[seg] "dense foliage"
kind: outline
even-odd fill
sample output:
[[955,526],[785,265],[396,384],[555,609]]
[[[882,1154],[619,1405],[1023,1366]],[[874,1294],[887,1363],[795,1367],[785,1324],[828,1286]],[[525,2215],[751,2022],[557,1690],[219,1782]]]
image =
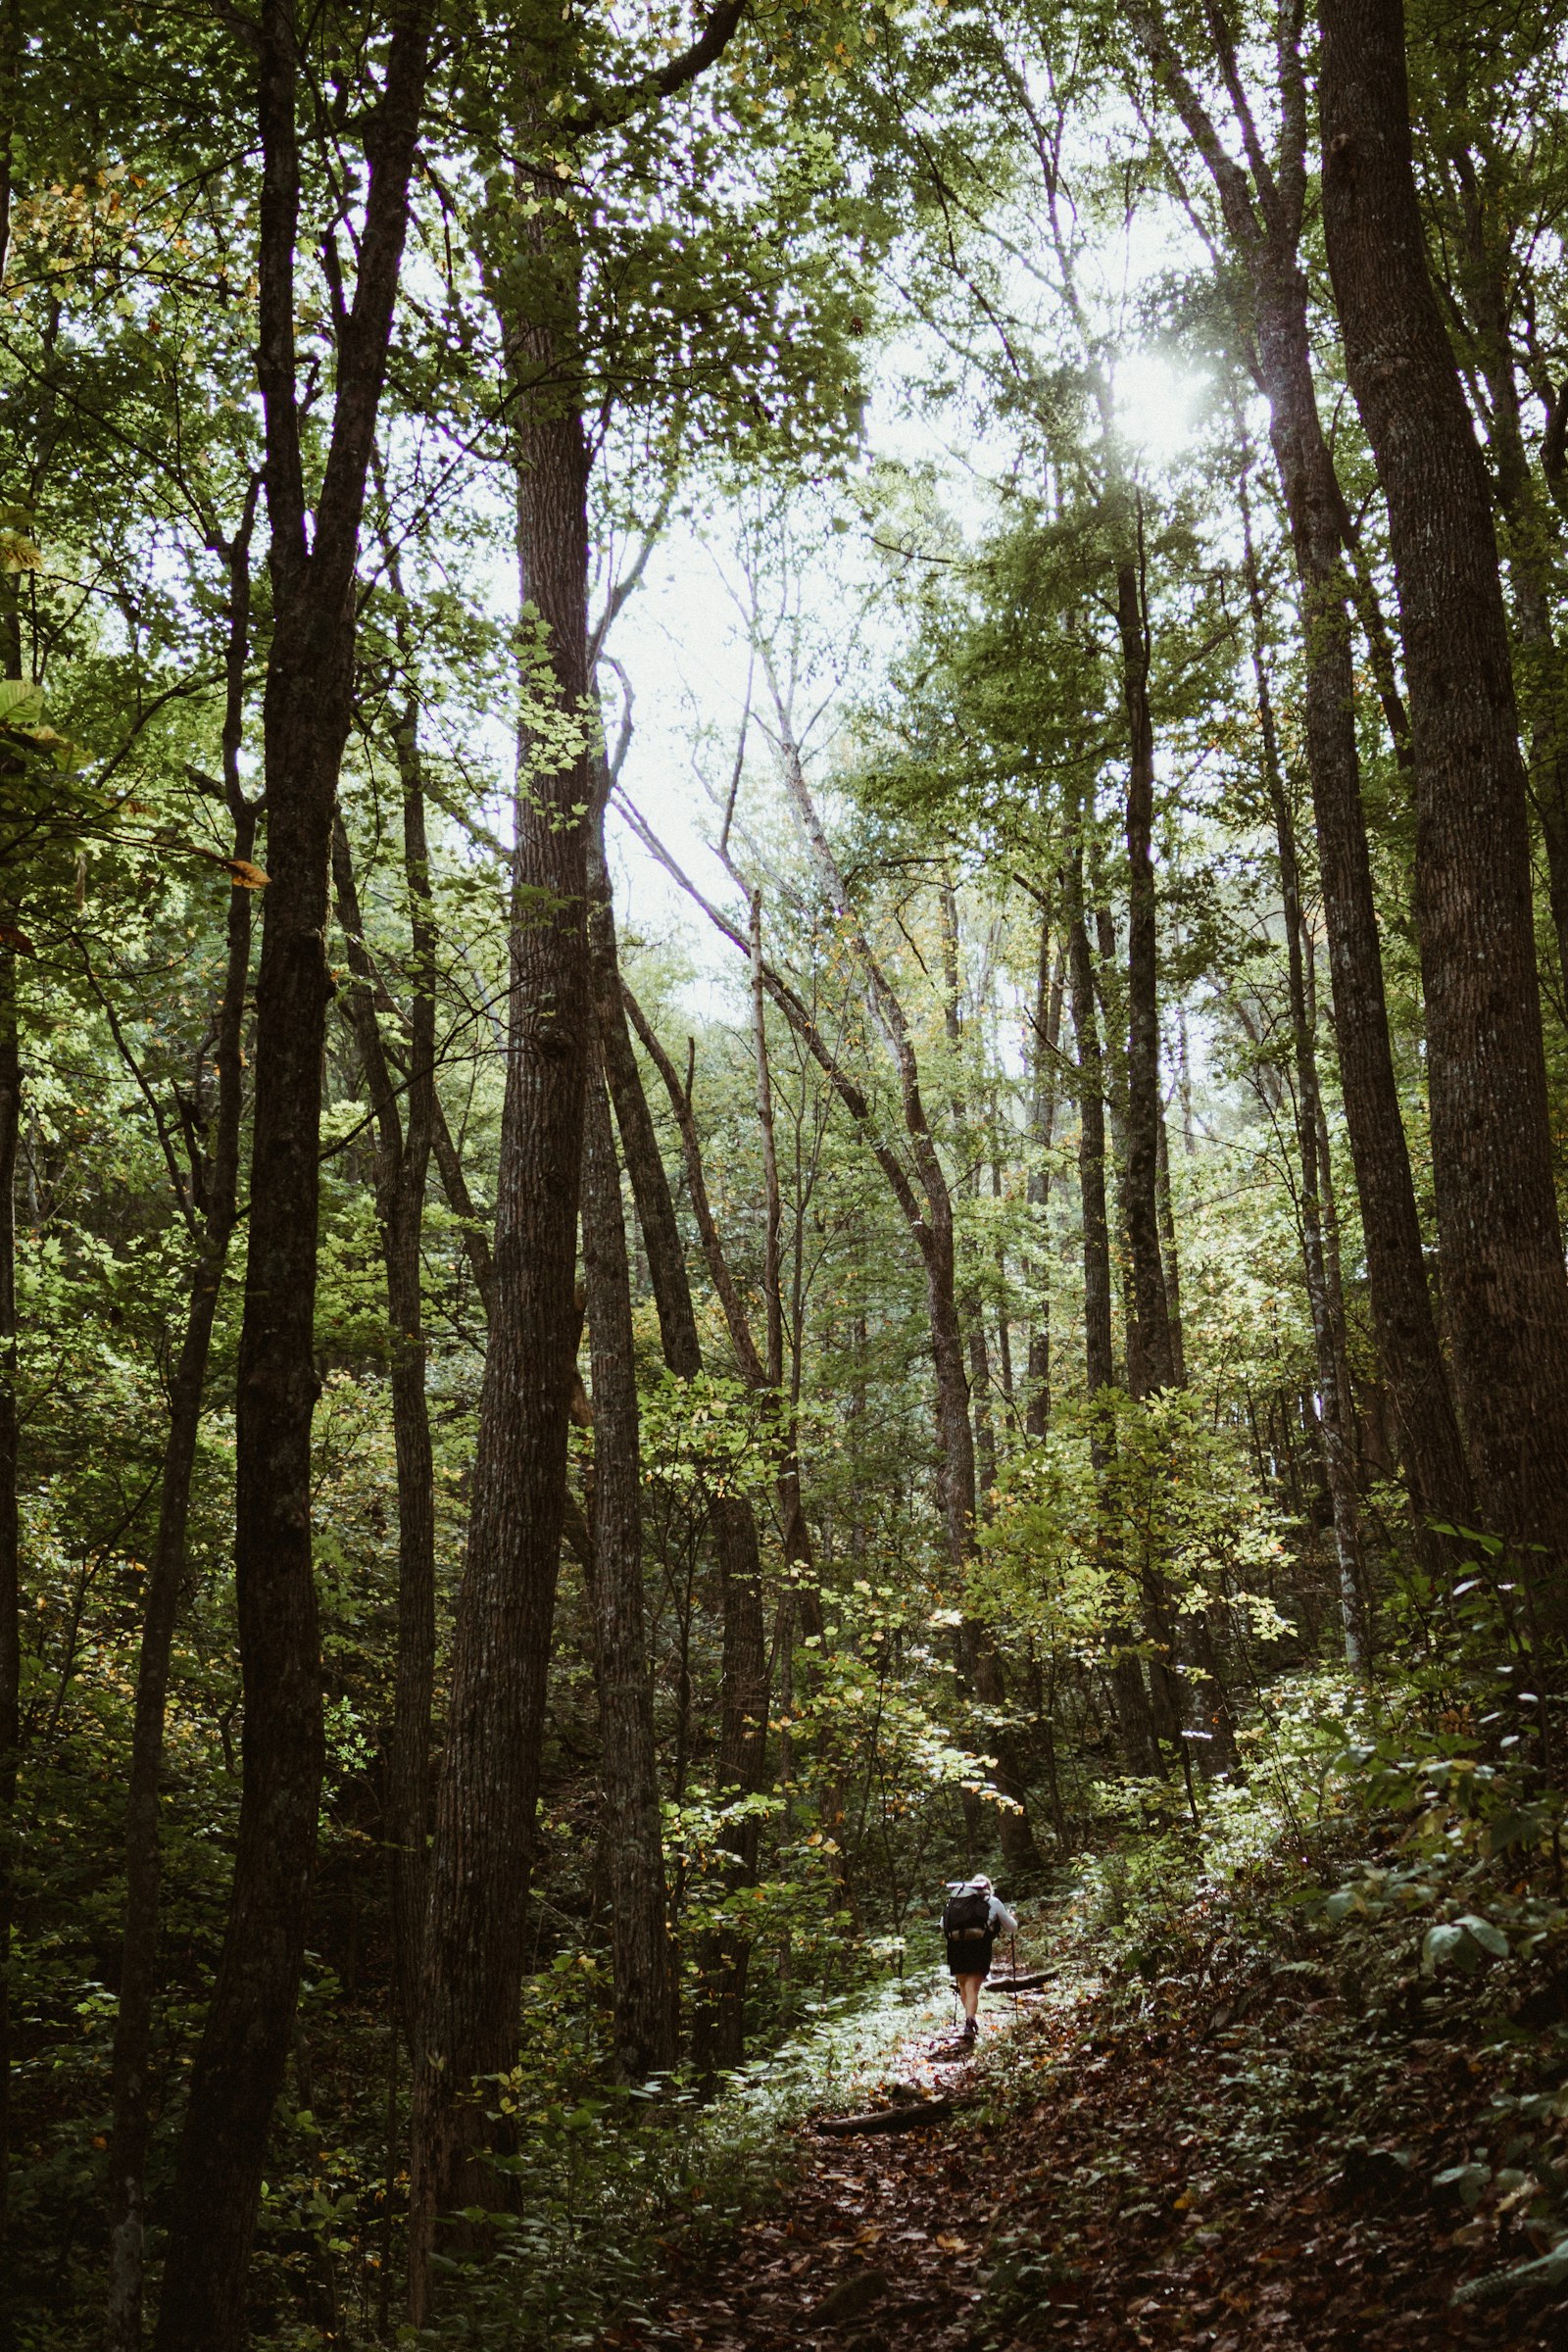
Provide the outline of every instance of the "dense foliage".
[[[1219,1987],[1319,1978],[1356,2018],[1514,1984],[1548,2031],[1561,1943],[1568,1546],[1568,784],[1562,10],[1424,0],[1324,6],[757,5],[31,8],[0,19],[0,2345],[135,2344],[170,2265],[158,2344],[589,2341],[676,2242],[764,2193],[838,2022],[933,1969],[942,1882],[982,1865],[1115,1963],[1114,2032],[1174,2038]],[[1487,2061],[1502,2157],[1432,2159],[1496,2278],[1562,2285],[1561,2092],[1543,2055]],[[993,2300],[1016,2323],[1077,2268],[1017,2215]],[[1407,182],[1426,249],[1373,250]]]

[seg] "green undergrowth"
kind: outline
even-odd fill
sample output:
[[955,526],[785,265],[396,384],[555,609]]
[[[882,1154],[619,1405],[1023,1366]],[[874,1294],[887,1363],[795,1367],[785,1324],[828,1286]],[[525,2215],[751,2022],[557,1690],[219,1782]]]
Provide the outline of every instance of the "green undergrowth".
[[[1169,2232],[1171,2276],[1189,2260],[1191,2296],[1228,2244],[1242,2245],[1254,2208],[1280,2235],[1298,2192],[1330,2219],[1366,2207],[1397,2217],[1394,2242],[1419,2249],[1451,2313],[1533,2312],[1568,2292],[1568,1909],[1561,1864],[1561,1799],[1541,1699],[1518,1672],[1485,1664],[1478,1692],[1458,1674],[1412,1678],[1375,1707],[1347,1677],[1316,1673],[1277,1688],[1247,1733],[1247,1780],[1206,1791],[1200,1830],[1162,1818],[1157,1791],[1124,1795],[1121,1831],[1086,1867],[1074,1896],[1056,1912],[1057,1991],[1038,2031],[1000,2048],[992,2068],[996,2103],[1014,2124],[1089,2103],[1088,2138],[1076,2170],[1052,2149],[1050,2222],[1025,2207],[998,2236],[991,2304],[999,2326],[1070,2293],[1081,2269],[1121,2259],[1092,2218],[1121,2198],[1132,2233]],[[1159,2158],[1119,2145],[1109,2087],[1096,2138],[1097,2084],[1136,2079],[1131,2114],[1152,2113],[1168,2092],[1171,2127]]]
[[[1204,2208],[1230,2199],[1228,2228],[1281,2185],[1306,2179],[1329,2209],[1363,2192],[1395,2197],[1451,2272],[1454,2301],[1485,2309],[1568,2288],[1568,1904],[1560,1885],[1561,1805],[1538,1737],[1513,1732],[1533,1695],[1513,1677],[1516,1703],[1494,1708],[1446,1671],[1369,1695],[1346,1674],[1317,1669],[1277,1685],[1242,1731],[1245,1775],[1200,1788],[1196,1826],[1162,1784],[1110,1784],[1098,1792],[1097,1850],[1025,1912],[1028,1955],[1051,1979],[1020,2031],[986,2039],[990,2113],[1013,2129],[1042,2106],[1126,2053],[1160,2070],[1195,2112],[1187,2172],[1162,2191],[1175,2217],[1193,2209],[1192,2245],[1223,2239]],[[798,2127],[813,2111],[874,2099],[898,2070],[900,2051],[951,2023],[950,1988],[934,1968],[821,2004],[807,2028],[705,2102],[675,2085],[651,2098],[580,2089],[584,2070],[565,2047],[498,2087],[520,2133],[516,2214],[494,2218],[495,2251],[449,2298],[438,2343],[589,2345],[609,2324],[654,2309],[672,2270],[718,2252],[748,2215],[777,2204],[801,2159]],[[991,2309],[1004,2319],[1073,2257],[1070,2199],[1050,2242],[1027,2215],[998,2230]],[[1120,2161],[1112,2151],[1082,2166],[1086,2196],[1103,2197]]]
[[676,2082],[633,2093],[581,2089],[581,2076],[563,2052],[559,2066],[534,2059],[497,2086],[498,2104],[518,2135],[518,2152],[504,2163],[516,2184],[517,2211],[490,2216],[492,2247],[482,2265],[451,2268],[442,2324],[423,2335],[405,2328],[398,2340],[434,2346],[588,2346],[613,2317],[625,2320],[653,2306],[675,2257],[687,2270],[705,2247],[719,2247],[748,2216],[776,2202],[801,2158],[795,2133],[806,2117],[829,2102],[855,2103],[874,2094],[902,2044],[947,2024],[952,2000],[945,1977],[929,1969],[816,2004],[813,2016],[788,2042],[731,2076],[711,2100]]

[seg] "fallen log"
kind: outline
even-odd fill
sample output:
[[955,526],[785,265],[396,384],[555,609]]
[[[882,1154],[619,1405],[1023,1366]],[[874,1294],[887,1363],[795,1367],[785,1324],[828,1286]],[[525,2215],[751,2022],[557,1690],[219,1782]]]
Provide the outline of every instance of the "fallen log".
[[819,2133],[840,2136],[919,2129],[945,2121],[961,2109],[976,2103],[971,2099],[960,2097],[940,2097],[934,2099],[914,2101],[842,2118],[816,2120],[815,2129]]
[[987,1990],[994,1992],[1004,1992],[1034,1990],[1041,1989],[1054,1980],[1055,1972],[1044,1970],[1021,1974],[1014,1977],[991,1976],[987,1981]]

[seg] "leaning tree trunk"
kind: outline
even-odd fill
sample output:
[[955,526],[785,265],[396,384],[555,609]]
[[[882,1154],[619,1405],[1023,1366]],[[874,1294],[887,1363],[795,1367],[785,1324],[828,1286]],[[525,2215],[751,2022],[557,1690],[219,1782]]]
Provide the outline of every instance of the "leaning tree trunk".
[[1445,1289],[1457,1381],[1481,1509],[1493,1529],[1516,1545],[1542,1547],[1544,1567],[1520,1562],[1555,1631],[1568,1627],[1568,1303],[1556,1208],[1534,942],[1526,789],[1487,477],[1426,262],[1413,174],[1401,0],[1323,0],[1321,87],[1324,231],[1351,383],[1384,485],[1403,632],[1416,774],[1416,905],[1426,1001],[1434,1176]]
[[594,1471],[589,1589],[595,1630],[601,1736],[602,1848],[608,1852],[612,1920],[615,2063],[622,2080],[636,2082],[674,2067],[677,2053],[678,1989],[668,1933],[651,1675],[644,1615],[639,1442],[630,1284],[618,1169],[602,1073],[592,1069],[586,1092],[582,1213],[584,1269],[592,1364]]
[[297,125],[299,45],[290,0],[267,0],[261,19],[262,208],[259,368],[266,417],[273,627],[263,709],[270,880],[257,995],[253,1170],[244,1313],[237,1379],[235,1581],[244,1716],[243,1780],[231,1899],[224,1945],[195,2067],[179,2154],[158,2333],[159,2352],[230,2352],[245,2334],[245,2283],[272,2112],[283,2081],[306,1939],[323,1755],[320,1662],[311,1539],[311,1428],[318,1388],[314,1341],[321,1065],[330,984],[325,949],[330,842],[339,767],[353,708],[357,547],[406,237],[409,192],[427,72],[428,14],[416,0],[395,21],[368,152],[370,165],[352,311],[339,322],[334,416],[314,533],[306,511],[295,345],[295,250],[302,191]]
[[[566,1447],[578,1331],[574,1287],[584,1092],[590,1038],[585,919],[587,810],[593,795],[587,670],[587,447],[581,416],[565,395],[524,394],[515,435],[517,547],[522,599],[538,613],[567,746],[542,737],[521,747],[530,767],[517,794],[507,1083],[503,1111],[490,1318],[466,1567],[457,1606],[452,1686],[431,1861],[421,2041],[416,2083],[411,2180],[410,2310],[416,2327],[430,2317],[437,2224],[463,2208],[496,2202],[481,2078],[507,2073],[517,2061],[519,1997],[552,1626],[566,1492]],[[544,379],[564,355],[554,331],[507,322],[514,378]],[[569,240],[549,246],[539,238],[542,260],[560,273],[562,302],[573,303],[578,260]]]

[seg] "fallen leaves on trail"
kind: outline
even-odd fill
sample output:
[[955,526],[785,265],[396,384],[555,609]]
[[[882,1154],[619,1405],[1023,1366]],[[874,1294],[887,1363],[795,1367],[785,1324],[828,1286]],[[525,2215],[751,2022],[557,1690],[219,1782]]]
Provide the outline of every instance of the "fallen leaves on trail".
[[[630,2323],[611,2343],[737,2352],[850,2346],[857,2352],[1016,2352],[1042,2345],[1077,2352],[1191,2347],[1200,2352],[1413,2352],[1413,2347],[1486,2345],[1488,2352],[1559,2352],[1568,2340],[1568,2306],[1544,2299],[1452,2301],[1533,2250],[1527,2218],[1532,2178],[1462,2161],[1494,2141],[1499,2067],[1442,2034],[1422,2034],[1409,2007],[1364,2016],[1322,1977],[1251,1952],[1226,1989],[1170,1978],[1155,1991],[1062,1987],[1050,2007],[983,2045],[961,2087],[996,2092],[989,2114],[897,2137],[808,2147],[782,2209],[755,2223],[655,2320]],[[929,2088],[934,2053],[906,2050],[898,2072]]]

